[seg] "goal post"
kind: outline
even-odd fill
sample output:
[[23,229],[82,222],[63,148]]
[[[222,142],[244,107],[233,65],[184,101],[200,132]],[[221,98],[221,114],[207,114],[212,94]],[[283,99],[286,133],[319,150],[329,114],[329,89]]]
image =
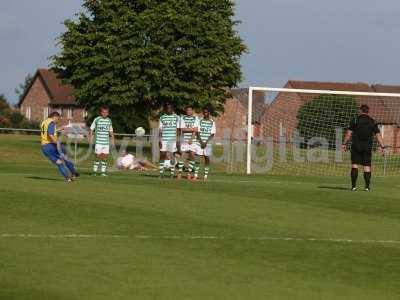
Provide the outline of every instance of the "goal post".
[[[370,114],[377,122],[381,129],[387,149],[387,155],[383,157],[374,156],[378,175],[385,175],[400,174],[400,93],[392,93],[353,91],[301,89],[262,87],[250,87],[248,90],[246,156],[246,171],[248,175],[255,173],[275,173],[296,174],[343,174],[348,171],[350,160],[349,153],[343,154],[340,148],[344,132],[351,119],[357,115],[359,107],[363,104],[370,106]],[[257,156],[268,151],[267,160],[273,160],[266,163],[268,166],[264,168],[256,168],[256,164],[260,161]],[[255,93],[264,93],[264,104],[259,106],[260,97],[255,98]],[[258,111],[262,108],[263,112]]]

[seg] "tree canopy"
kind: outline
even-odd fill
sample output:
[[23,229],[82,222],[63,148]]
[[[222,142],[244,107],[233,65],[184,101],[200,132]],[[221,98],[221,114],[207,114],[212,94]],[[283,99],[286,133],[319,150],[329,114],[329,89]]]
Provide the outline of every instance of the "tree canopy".
[[36,129],[40,126],[36,122],[32,122],[28,120],[17,110],[12,107],[9,103],[6,98],[3,94],[0,94],[0,127],[9,128],[21,128],[28,129],[32,128]]
[[179,110],[189,103],[198,109],[206,105],[217,111],[222,111],[228,88],[236,86],[241,79],[240,57],[247,50],[235,29],[238,22],[234,20],[234,3],[230,0],[110,0],[85,0],[83,5],[84,9],[79,13],[77,21],[65,20],[66,32],[60,36],[61,52],[53,58],[53,66],[62,76],[65,82],[74,85],[77,101],[88,108],[106,104],[117,110],[134,111],[147,115],[158,109],[166,102],[171,102]]

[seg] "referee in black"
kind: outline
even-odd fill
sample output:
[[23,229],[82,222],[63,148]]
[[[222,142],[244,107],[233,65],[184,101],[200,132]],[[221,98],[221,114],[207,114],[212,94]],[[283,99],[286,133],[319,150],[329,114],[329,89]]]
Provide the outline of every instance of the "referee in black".
[[351,152],[351,160],[352,166],[351,173],[352,191],[356,191],[356,187],[358,175],[358,169],[360,165],[364,167],[365,191],[370,191],[371,171],[371,165],[374,137],[378,139],[380,153],[384,156],[384,146],[383,139],[378,126],[375,120],[369,116],[369,107],[365,105],[360,106],[361,114],[352,119],[348,128],[341,148],[346,152],[348,143],[352,139]]

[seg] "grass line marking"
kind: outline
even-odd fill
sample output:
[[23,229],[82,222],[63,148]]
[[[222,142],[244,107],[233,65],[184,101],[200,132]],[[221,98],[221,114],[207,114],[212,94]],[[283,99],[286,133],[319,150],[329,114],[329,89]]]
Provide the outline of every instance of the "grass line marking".
[[244,237],[228,237],[212,235],[158,235],[124,235],[102,234],[12,234],[4,233],[0,234],[0,238],[7,239],[5,238],[38,239],[113,239],[130,238],[142,240],[238,240],[242,241],[246,240],[251,241],[281,241],[316,242],[328,242],[333,243],[356,244],[400,244],[400,240],[375,240],[371,239],[365,240],[360,240],[340,238],[310,238],[288,237],[272,237],[266,236]]

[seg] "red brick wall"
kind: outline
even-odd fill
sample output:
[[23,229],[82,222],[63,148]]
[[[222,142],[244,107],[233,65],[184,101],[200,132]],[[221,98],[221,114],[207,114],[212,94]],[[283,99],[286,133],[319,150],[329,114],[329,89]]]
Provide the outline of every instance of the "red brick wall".
[[265,137],[272,137],[276,141],[278,141],[280,136],[281,126],[285,129],[285,135],[287,141],[292,137],[293,133],[297,126],[297,118],[296,118],[298,111],[303,104],[304,103],[296,93],[279,93],[261,118],[262,135]]
[[23,115],[25,115],[29,106],[31,110],[31,120],[39,122],[43,120],[43,116],[44,108],[49,106],[50,97],[49,96],[42,81],[41,81],[40,77],[37,77],[34,82],[21,105],[20,110]]
[[385,146],[389,147],[388,148],[387,152],[392,153],[400,153],[400,129],[395,125],[384,125],[382,129],[383,138]]
[[224,138],[225,131],[229,129],[229,140],[236,140],[241,137],[244,138],[246,130],[247,111],[241,103],[241,102],[236,99],[228,99],[225,104],[225,111],[221,116],[214,119],[216,123],[216,128],[217,132],[216,135],[216,140]]
[[[31,116],[30,120],[40,122],[45,118],[44,111],[45,107],[49,107],[48,108],[49,113],[56,110],[60,112],[62,107],[62,117],[61,124],[66,125],[70,123],[85,123],[85,119],[83,113],[83,109],[79,107],[75,106],[56,106],[48,104],[51,100],[40,77],[36,77],[36,78],[20,107],[21,113],[26,116],[27,110],[29,106],[31,111]],[[72,118],[68,118],[68,114],[67,112],[69,108],[73,110]]]
[[[67,125],[71,123],[85,123],[85,118],[83,114],[84,110],[82,108],[75,106],[70,106],[66,105],[60,106],[54,106],[54,104],[51,108],[51,111],[58,111],[61,115],[61,120],[60,122],[62,126]],[[72,111],[72,115],[73,116],[69,115],[68,110],[71,109]]]

